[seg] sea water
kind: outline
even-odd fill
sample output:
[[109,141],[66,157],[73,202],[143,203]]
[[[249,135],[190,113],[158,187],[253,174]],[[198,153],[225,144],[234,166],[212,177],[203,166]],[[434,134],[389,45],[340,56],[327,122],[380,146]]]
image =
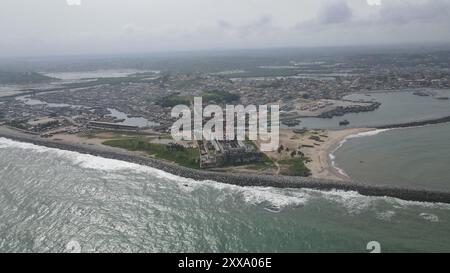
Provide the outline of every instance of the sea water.
[[242,187],[218,183],[213,181],[198,181],[182,178],[151,168],[125,162],[28,144],[0,138],[0,252],[65,252],[75,241],[80,247],[82,252],[309,252],[366,252],[367,243],[378,240],[384,252],[409,251],[450,252],[450,205],[412,202],[391,198],[365,197],[354,192]]

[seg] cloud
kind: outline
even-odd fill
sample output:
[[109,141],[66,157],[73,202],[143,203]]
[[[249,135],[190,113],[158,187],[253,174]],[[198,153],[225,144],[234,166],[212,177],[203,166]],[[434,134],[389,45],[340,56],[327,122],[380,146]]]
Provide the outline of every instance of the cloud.
[[[450,0],[381,0],[381,5],[369,5],[368,0],[244,0],[237,1],[217,0],[154,0],[150,1],[134,0],[121,1],[101,0],[69,0],[75,6],[69,6],[67,0],[2,0],[0,12],[0,32],[2,36],[0,43],[0,56],[21,55],[40,55],[118,52],[128,52],[222,48],[278,47],[378,44],[425,42],[450,42]],[[78,2],[83,2],[79,8],[75,8]],[[28,9],[23,9],[23,5],[27,5]]]
[[351,20],[353,16],[353,13],[346,0],[332,0],[326,2],[321,8],[318,13],[316,21],[321,24],[337,24],[347,22]]
[[391,24],[407,24],[413,22],[431,22],[446,19],[450,21],[450,0],[426,0],[410,1],[390,0],[383,2],[379,11],[378,17],[370,18],[372,22],[376,23]]
[[218,20],[217,23],[218,27],[224,30],[231,30],[235,27],[232,24],[224,20]]
[[136,26],[134,24],[130,23],[127,24],[122,27],[122,30],[125,34],[130,35],[134,33],[135,33],[136,29]]
[[272,17],[268,15],[263,15],[254,21],[239,27],[238,30],[240,34],[240,35],[245,36],[253,34],[257,34],[264,33],[271,31],[273,28],[272,21]]
[[309,20],[299,22],[292,28],[295,30],[300,30],[319,31],[323,29],[328,29],[336,25],[345,25],[351,23],[351,21],[355,19],[354,16],[354,12],[349,4],[347,0],[322,0],[318,10],[314,18]]
[[382,2],[380,1],[382,0],[367,0],[367,4],[371,6],[380,6]]
[[218,28],[223,31],[230,32],[238,36],[238,37],[245,38],[249,36],[258,35],[262,33],[266,34],[271,31],[276,29],[273,23],[272,16],[268,15],[262,15],[254,20],[244,24],[236,25],[224,20],[218,20],[217,23]]
[[415,23],[438,23],[444,21],[450,22],[450,0],[397,0],[379,1],[380,4],[374,5],[364,0],[359,0],[359,2],[364,2],[370,12],[362,14],[354,11],[353,6],[356,6],[357,0],[324,0],[315,18],[311,20],[300,22],[295,26],[300,29],[306,27],[310,28],[329,27],[332,25],[342,24],[344,28],[360,27],[374,25],[383,25],[393,27],[404,24]]
[[[324,0],[315,18],[297,23],[293,30],[300,34],[316,38],[320,36],[331,43],[342,40],[346,43],[354,43],[358,41],[370,43],[396,43],[425,42],[450,42],[450,0],[382,0],[379,5],[371,5],[365,0]],[[324,38],[326,36],[331,38]]]

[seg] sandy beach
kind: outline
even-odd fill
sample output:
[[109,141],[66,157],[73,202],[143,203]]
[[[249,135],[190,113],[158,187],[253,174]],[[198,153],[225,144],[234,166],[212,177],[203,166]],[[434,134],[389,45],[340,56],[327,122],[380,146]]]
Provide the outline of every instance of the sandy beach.
[[[312,176],[314,178],[344,181],[351,181],[351,178],[341,172],[333,166],[330,156],[345,138],[352,135],[376,129],[358,128],[335,130],[325,130],[320,132],[320,135],[325,136],[324,142],[317,143],[308,138],[312,135],[308,134],[300,138],[291,130],[282,129],[280,135],[282,144],[294,150],[296,146],[303,144],[314,146],[313,148],[303,148],[302,150],[311,161],[307,163],[307,167],[311,170]],[[114,134],[109,132],[97,134],[95,138],[91,138],[81,137],[77,135],[59,134],[52,136],[49,140],[66,143],[69,143],[84,146],[94,146],[108,151],[123,152],[139,156],[146,156],[146,153],[142,152],[125,150],[108,146],[102,144],[105,140],[114,138]],[[244,165],[242,168],[234,167],[225,169],[230,172],[243,173],[256,173],[259,171],[246,169]],[[276,153],[272,153],[272,157],[277,157]],[[264,174],[278,174],[269,172]]]
[[281,153],[275,152],[265,153],[274,160],[277,161],[290,158],[290,151],[299,150],[309,159],[305,165],[310,169],[313,178],[351,182],[351,178],[340,172],[334,167],[330,158],[330,154],[333,153],[340,144],[346,137],[364,132],[370,131],[375,129],[363,128],[351,128],[353,129],[331,130],[317,130],[309,131],[303,134],[299,134],[289,129],[284,129],[280,130],[280,143],[288,152],[285,151]]
[[[312,176],[314,178],[344,181],[351,181],[351,178],[343,174],[333,166],[330,156],[345,138],[352,135],[373,130],[365,128],[351,128],[353,129],[333,130],[329,130],[321,131],[320,134],[323,138],[324,142],[317,143],[308,138],[312,135],[310,133],[300,137],[291,130],[281,130],[280,137],[282,144],[294,150],[296,146],[303,144],[314,146],[311,148],[303,148],[302,151],[311,161],[307,163],[307,167],[311,170]],[[138,156],[145,156],[145,152],[135,152],[103,145],[102,142],[108,139],[114,138],[114,134],[106,132],[98,135],[94,138],[81,137],[77,135],[61,134],[56,134],[47,140],[63,143],[69,143],[74,145],[95,147],[106,151],[126,153]],[[8,130],[9,133],[14,133],[14,130],[4,128],[3,131]],[[276,153],[272,153],[271,157],[276,157]],[[31,136],[38,138],[37,136]],[[238,170],[236,172],[242,172]],[[253,173],[251,171],[246,172]],[[230,169],[234,170],[235,168]]]
[[[364,184],[354,181],[331,180],[311,177],[273,176],[275,175],[250,174],[222,173],[191,169],[173,164],[169,162],[142,156],[122,150],[86,142],[84,143],[71,143],[61,140],[52,140],[40,138],[39,136],[26,134],[0,125],[0,138],[4,137],[10,139],[17,141],[31,143],[36,145],[65,150],[133,163],[154,168],[181,177],[192,179],[199,181],[210,181],[212,184],[217,182],[242,186],[270,187],[281,188],[301,188],[321,190],[334,190],[355,191],[363,195],[370,196],[389,196],[405,200],[427,202],[450,203],[450,193],[407,188],[390,187]],[[359,131],[351,131],[353,132],[339,133],[330,143],[329,148],[334,143],[339,143],[338,139],[342,139],[348,135]]]
[[325,142],[318,146],[314,148],[307,150],[306,155],[312,159],[312,162],[308,163],[307,165],[310,169],[313,175],[313,177],[327,179],[333,179],[345,181],[349,181],[352,179],[341,172],[333,166],[330,156],[338,147],[343,140],[349,136],[357,134],[364,132],[370,131],[373,129],[361,128],[356,128],[354,129],[350,129],[327,131],[326,134],[328,137]]

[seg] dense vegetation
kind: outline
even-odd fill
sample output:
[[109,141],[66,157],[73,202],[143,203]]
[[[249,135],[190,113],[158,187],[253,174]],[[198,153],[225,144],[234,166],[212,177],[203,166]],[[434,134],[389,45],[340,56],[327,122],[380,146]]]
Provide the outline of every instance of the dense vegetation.
[[45,83],[50,82],[57,79],[55,79],[35,72],[28,72],[8,71],[0,70],[0,84],[28,84]]
[[198,149],[192,148],[186,148],[182,146],[176,145],[171,145],[173,146],[158,144],[150,143],[144,139],[138,137],[136,138],[132,138],[116,140],[109,140],[102,143],[105,145],[120,148],[126,149],[130,151],[142,151],[147,153],[152,156],[170,161],[186,167],[198,169],[199,167],[199,153]]
[[[233,102],[239,100],[240,97],[238,95],[230,93],[226,91],[208,91],[202,93],[201,96],[204,103],[212,103],[223,104]],[[190,106],[193,101],[193,96],[183,96],[176,94],[171,95],[161,99],[158,104],[163,107],[174,107],[178,105],[185,105]]]
[[28,130],[28,128],[24,123],[19,121],[14,120],[12,121],[6,122],[6,126],[7,124],[8,126],[24,130]]
[[170,96],[164,97],[164,98],[160,100],[158,104],[163,107],[174,107],[178,105],[185,105],[189,106],[193,100],[193,97],[189,96],[171,95]]
[[287,169],[282,171],[281,174],[283,175],[292,176],[296,176],[307,177],[311,175],[311,171],[307,168],[304,162],[304,158],[296,158],[292,159],[279,161],[279,164],[287,166]]
[[204,102],[213,103],[220,103],[218,104],[224,103],[228,103],[233,102],[239,100],[239,95],[233,94],[226,91],[207,91],[209,92],[204,92],[202,93],[202,97]]

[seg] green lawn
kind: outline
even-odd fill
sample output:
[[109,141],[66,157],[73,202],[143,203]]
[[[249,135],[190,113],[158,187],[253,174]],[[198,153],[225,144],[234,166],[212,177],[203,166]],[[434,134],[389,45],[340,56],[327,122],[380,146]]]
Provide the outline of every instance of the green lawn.
[[265,155],[263,161],[254,163],[251,164],[246,166],[247,169],[254,170],[265,170],[265,169],[274,167],[273,161]]
[[131,138],[127,139],[109,140],[102,143],[105,145],[120,148],[126,149],[132,151],[140,151],[147,152],[149,155],[179,164],[179,165],[191,168],[198,169],[200,168],[198,163],[199,157],[199,153],[198,149],[194,148],[183,148],[173,149],[166,145],[150,143],[144,139],[140,138]]
[[311,171],[306,167],[305,163],[304,158],[292,158],[294,159],[282,160],[278,162],[281,165],[288,166],[288,168],[286,171],[282,171],[281,174],[283,175],[292,176],[296,176],[307,177],[311,175]]

